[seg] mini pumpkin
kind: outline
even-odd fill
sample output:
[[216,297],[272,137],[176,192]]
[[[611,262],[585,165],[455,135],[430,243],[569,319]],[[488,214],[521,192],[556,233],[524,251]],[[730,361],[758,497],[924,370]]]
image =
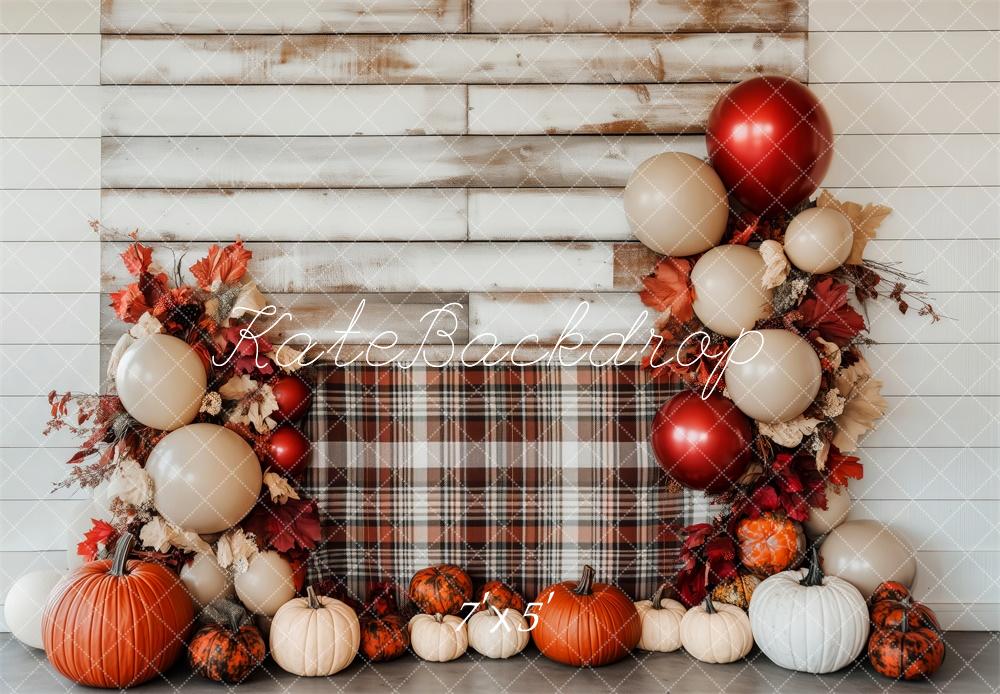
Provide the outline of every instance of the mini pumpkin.
[[712,597],[714,602],[734,605],[744,610],[748,610],[753,593],[757,586],[761,583],[761,579],[756,575],[747,573],[738,573],[734,577],[721,582],[712,590]]
[[360,652],[369,662],[384,662],[393,660],[402,656],[409,646],[410,640],[406,620],[400,614],[393,613],[367,617],[361,620],[361,629]]
[[657,652],[672,652],[681,647],[680,624],[686,612],[684,605],[674,599],[664,598],[665,585],[661,585],[650,599],[636,602],[635,606],[641,622],[641,636],[637,646],[641,650]]
[[498,580],[485,582],[479,592],[479,610],[487,610],[492,607],[501,612],[509,608],[521,614],[525,612],[527,603],[523,596],[505,583]]
[[467,622],[469,646],[486,657],[496,659],[506,659],[521,652],[527,645],[530,639],[528,624],[522,613],[510,608],[497,610],[491,609],[475,612]]
[[467,627],[459,617],[452,615],[443,615],[439,613],[434,615],[418,614],[411,619],[408,626],[412,650],[420,657],[431,662],[445,662],[457,659],[465,653],[469,645]]
[[802,560],[805,547],[805,536],[800,525],[782,514],[766,513],[756,518],[745,518],[737,525],[737,535],[740,559],[745,568],[763,577],[770,576],[794,567]]
[[196,633],[188,646],[188,658],[190,666],[195,674],[217,682],[234,685],[243,682],[263,661],[266,655],[266,647],[262,635],[245,609],[232,601],[221,599],[206,606],[201,617],[209,622]]
[[685,614],[680,627],[682,645],[691,656],[705,663],[730,663],[741,659],[749,653],[754,643],[750,622],[745,612],[736,606],[725,604],[714,605],[710,594],[707,594],[703,602],[689,609]]
[[894,679],[914,680],[931,675],[939,669],[945,659],[945,646],[940,632],[935,627],[910,627],[908,612],[904,612],[898,628],[878,628],[873,631],[868,644],[868,655],[870,663],[879,674]]
[[444,615],[457,614],[461,611],[463,604],[472,600],[473,592],[473,584],[468,574],[459,567],[451,564],[441,564],[420,570],[412,577],[408,590],[408,596],[423,613],[432,615],[440,613]]
[[933,610],[921,603],[914,601],[908,589],[901,584],[895,583],[888,585],[884,583],[878,587],[870,602],[871,606],[870,615],[873,628],[898,628],[902,622],[904,614],[908,617],[909,628],[920,627],[932,627],[940,631],[940,624]]
[[270,632],[270,649],[275,662],[286,671],[299,676],[327,676],[335,674],[349,665],[357,654],[360,643],[360,624],[356,614],[347,604],[335,599],[317,595],[310,585],[305,598],[295,598],[282,605],[273,617]]

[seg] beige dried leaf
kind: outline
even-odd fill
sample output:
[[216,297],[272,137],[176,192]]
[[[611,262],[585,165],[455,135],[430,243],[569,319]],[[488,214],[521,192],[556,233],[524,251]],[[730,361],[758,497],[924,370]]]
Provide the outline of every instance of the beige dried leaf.
[[216,547],[216,556],[219,566],[224,569],[232,569],[236,574],[244,573],[259,550],[252,534],[247,534],[242,528],[235,528],[228,531],[219,538]]
[[267,489],[272,500],[279,504],[285,504],[289,499],[298,500],[300,497],[294,489],[284,477],[272,471],[269,471],[263,474],[263,482]]
[[786,279],[790,270],[790,264],[784,252],[782,244],[775,240],[764,240],[759,247],[758,250],[764,262],[765,268],[761,282],[763,289],[769,289],[781,285]]
[[841,202],[824,189],[817,200],[817,207],[834,209],[845,215],[851,222],[854,235],[851,251],[845,264],[861,264],[863,260],[863,253],[868,242],[876,236],[876,231],[883,221],[893,211],[888,206],[869,203],[863,206],[854,202]]
[[787,447],[794,447],[799,445],[804,437],[815,432],[821,420],[801,415],[790,421],[773,423],[758,422],[758,427],[761,434],[769,438],[779,445]]
[[862,357],[856,363],[839,371],[835,376],[835,387],[845,399],[843,411],[835,420],[837,429],[832,442],[841,452],[851,452],[857,450],[859,439],[874,427],[875,421],[884,416],[888,403],[881,394],[882,382],[873,378],[871,368]]

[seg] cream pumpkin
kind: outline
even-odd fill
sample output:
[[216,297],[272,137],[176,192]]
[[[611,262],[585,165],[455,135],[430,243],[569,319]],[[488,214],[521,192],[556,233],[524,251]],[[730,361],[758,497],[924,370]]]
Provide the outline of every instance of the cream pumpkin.
[[714,604],[709,593],[702,603],[687,611],[681,623],[681,642],[687,652],[698,660],[708,663],[727,663],[734,662],[746,656],[752,648],[754,643],[749,618],[743,610],[735,606],[727,604]]
[[457,659],[465,653],[469,645],[467,625],[459,617],[452,615],[443,615],[439,613],[434,615],[420,614],[413,616],[408,625],[411,647],[419,657],[432,662],[445,662]]
[[489,658],[506,659],[521,652],[527,645],[530,638],[527,621],[522,614],[510,608],[506,608],[499,614],[492,609],[484,610],[473,614],[467,623],[468,643],[476,651]]
[[681,647],[680,625],[687,609],[678,601],[671,599],[663,598],[664,586],[661,585],[650,599],[636,602],[635,605],[640,617],[642,632],[638,645],[640,650],[659,652],[672,652]]
[[336,599],[316,595],[313,589],[309,586],[306,598],[295,598],[284,604],[272,618],[270,630],[270,649],[275,662],[286,671],[299,676],[328,676],[336,673],[348,666],[356,656],[360,643],[360,625],[357,615],[348,605]]

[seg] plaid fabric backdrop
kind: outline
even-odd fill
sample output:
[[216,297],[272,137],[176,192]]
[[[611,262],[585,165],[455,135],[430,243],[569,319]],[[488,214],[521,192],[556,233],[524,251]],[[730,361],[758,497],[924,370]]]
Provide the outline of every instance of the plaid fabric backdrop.
[[679,388],[675,384],[650,382],[636,365],[617,368],[535,366],[499,368],[391,368],[322,366],[316,373],[316,395],[307,428],[315,447],[307,490],[318,500],[325,539],[310,561],[310,579],[341,579],[352,594],[363,599],[371,581],[394,579],[404,590],[412,573],[425,566],[446,561],[464,567],[477,583],[500,578],[532,597],[547,584],[576,577],[585,562],[597,568],[599,580],[615,583],[633,597],[647,595],[676,569],[679,529],[699,515],[701,495],[667,492],[666,480],[648,445],[649,426],[656,408]]

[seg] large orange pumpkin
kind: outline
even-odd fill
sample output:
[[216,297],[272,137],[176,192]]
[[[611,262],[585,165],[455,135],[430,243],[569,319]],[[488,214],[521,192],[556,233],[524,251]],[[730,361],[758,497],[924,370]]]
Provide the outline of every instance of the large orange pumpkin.
[[113,559],[90,562],[77,569],[54,590],[43,616],[43,642],[48,659],[60,673],[77,683],[94,687],[121,689],[142,683],[160,674],[170,667],[184,648],[184,641],[194,622],[194,611],[191,599],[176,575],[160,565],[143,561],[126,561],[135,538],[127,532],[119,539]]
[[746,569],[761,576],[767,577],[792,568],[803,559],[805,547],[805,537],[800,525],[782,514],[766,513],[756,518],[744,518],[737,526],[740,559]]
[[539,603],[537,624],[531,632],[534,642],[543,655],[557,662],[577,667],[586,666],[595,667],[619,661],[638,645],[641,634],[641,621],[633,602],[626,594],[616,587],[606,584],[594,582],[595,573],[593,567],[585,566],[580,580],[557,583],[542,590],[535,602]]
[[457,566],[450,564],[442,564],[420,570],[412,577],[408,590],[408,596],[424,614],[459,614],[463,604],[472,600],[473,592],[473,583],[467,573]]

